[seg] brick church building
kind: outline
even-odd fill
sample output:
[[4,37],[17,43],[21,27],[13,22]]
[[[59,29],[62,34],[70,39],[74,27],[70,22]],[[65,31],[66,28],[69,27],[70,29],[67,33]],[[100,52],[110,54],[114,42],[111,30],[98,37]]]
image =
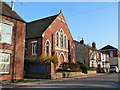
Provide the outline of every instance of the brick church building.
[[58,66],[59,65],[63,62],[75,62],[75,61],[74,44],[73,39],[67,25],[63,15],[61,11],[60,12],[60,13],[56,15],[48,17],[38,20],[27,23],[26,30],[26,51],[25,56],[31,57],[32,56],[34,57],[42,55],[47,55],[51,56],[53,55],[57,55],[58,59],[58,64],[59,62]]

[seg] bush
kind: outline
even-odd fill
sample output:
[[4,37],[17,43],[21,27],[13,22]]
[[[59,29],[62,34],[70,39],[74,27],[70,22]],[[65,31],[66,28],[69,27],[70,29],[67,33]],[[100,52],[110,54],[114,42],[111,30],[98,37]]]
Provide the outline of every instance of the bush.
[[88,69],[87,65],[80,62],[76,62],[80,65],[80,67],[83,73],[87,73]]
[[61,64],[61,68],[59,69],[63,70],[67,70],[68,68],[68,63],[64,62]]
[[70,72],[77,71],[81,71],[80,66],[79,64],[75,63],[68,63],[64,62],[60,65],[62,66],[61,69],[56,70],[58,71],[72,71]]
[[31,57],[29,58],[25,58],[25,63],[28,64],[28,63],[33,64],[48,64],[53,63],[56,67],[58,64],[58,58],[55,56],[44,56],[42,55],[33,60],[33,56],[31,59]]
[[94,67],[91,67],[88,69],[92,71],[95,70],[97,69]]
[[78,63],[68,63],[68,68],[72,69],[70,70],[73,71],[81,71],[80,66]]

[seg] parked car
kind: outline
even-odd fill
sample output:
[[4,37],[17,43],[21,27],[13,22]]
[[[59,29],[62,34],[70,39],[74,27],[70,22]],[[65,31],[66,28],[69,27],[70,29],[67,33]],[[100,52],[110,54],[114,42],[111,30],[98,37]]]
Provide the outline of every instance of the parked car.
[[110,69],[110,73],[114,72],[118,73],[119,71],[118,67],[116,66],[111,66]]

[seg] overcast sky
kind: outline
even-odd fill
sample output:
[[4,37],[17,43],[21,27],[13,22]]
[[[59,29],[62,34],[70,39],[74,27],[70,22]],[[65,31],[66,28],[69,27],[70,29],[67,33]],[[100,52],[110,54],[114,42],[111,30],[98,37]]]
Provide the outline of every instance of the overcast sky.
[[[83,38],[84,38],[86,44],[92,45],[90,44],[94,41],[95,41],[97,45],[97,49],[99,49],[108,44],[118,47],[118,7],[117,2],[21,2],[15,2],[15,10],[24,20],[28,22],[39,19],[49,16],[57,14],[62,10],[62,12],[64,16],[70,31],[74,39],[78,41]],[[10,3],[9,4],[10,6]]]

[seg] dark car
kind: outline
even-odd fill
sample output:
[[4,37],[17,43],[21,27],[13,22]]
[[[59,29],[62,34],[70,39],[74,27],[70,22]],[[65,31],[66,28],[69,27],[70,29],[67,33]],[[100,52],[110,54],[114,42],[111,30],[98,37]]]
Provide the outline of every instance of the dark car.
[[110,69],[110,73],[114,72],[118,73],[119,71],[118,67],[116,66],[111,66]]

